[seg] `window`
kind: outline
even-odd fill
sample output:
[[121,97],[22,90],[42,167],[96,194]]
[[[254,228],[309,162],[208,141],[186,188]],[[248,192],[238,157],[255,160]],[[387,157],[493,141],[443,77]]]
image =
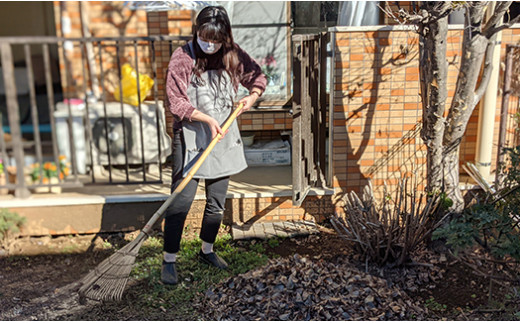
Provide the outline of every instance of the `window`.
[[[239,1],[235,2],[229,2],[225,4],[231,20],[234,39],[243,49],[259,63],[268,80],[267,88],[262,97],[263,102],[273,105],[279,104],[283,106],[289,99],[291,94],[290,89],[291,78],[290,69],[290,29],[288,3],[284,1]],[[247,93],[247,90],[241,87],[238,94],[239,98]]]

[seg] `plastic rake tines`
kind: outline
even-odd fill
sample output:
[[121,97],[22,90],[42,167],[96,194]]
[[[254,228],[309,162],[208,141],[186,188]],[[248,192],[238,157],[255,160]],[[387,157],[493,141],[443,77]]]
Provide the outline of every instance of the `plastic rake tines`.
[[82,284],[79,290],[80,299],[88,298],[90,299],[110,301],[120,301],[137,255],[142,244],[146,239],[146,235],[140,235],[140,236],[119,250],[99,264],[95,269],[90,272],[80,281]]

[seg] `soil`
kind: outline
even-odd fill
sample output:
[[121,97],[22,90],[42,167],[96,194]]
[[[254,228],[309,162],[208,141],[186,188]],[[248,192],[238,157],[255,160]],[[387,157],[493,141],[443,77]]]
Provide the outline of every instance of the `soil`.
[[[10,248],[11,256],[0,256],[0,286],[0,320],[179,320],[190,320],[190,313],[178,313],[161,308],[144,310],[133,306],[141,295],[139,291],[154,289],[145,282],[131,280],[122,301],[118,303],[102,303],[89,301],[84,306],[78,303],[75,282],[113,252],[103,248],[106,241],[116,245],[123,242],[123,234],[106,236],[87,235],[81,236],[42,237],[18,239]],[[289,257],[296,253],[311,259],[333,262],[339,258],[348,258],[361,270],[370,272],[397,284],[409,284],[407,292],[412,298],[419,299],[428,310],[428,319],[435,320],[443,319],[454,320],[490,320],[515,319],[514,312],[509,309],[520,308],[519,298],[504,300],[508,290],[495,284],[493,291],[496,300],[492,304],[488,302],[489,279],[478,276],[463,264],[445,256],[426,251],[419,255],[416,263],[423,263],[421,269],[382,269],[357,260],[343,239],[338,237],[332,229],[321,227],[319,235],[286,239],[281,239],[278,244],[258,240],[233,242],[239,245],[262,243],[266,249],[266,253],[272,256]],[[416,288],[414,280],[407,277],[421,277],[425,272],[436,278]],[[499,306],[489,307],[497,304],[497,297],[500,302]]]

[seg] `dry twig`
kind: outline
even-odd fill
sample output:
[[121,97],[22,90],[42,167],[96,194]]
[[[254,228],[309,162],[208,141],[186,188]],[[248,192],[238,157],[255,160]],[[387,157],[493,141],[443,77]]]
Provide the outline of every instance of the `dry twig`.
[[354,248],[368,259],[381,264],[386,263],[405,264],[411,252],[433,232],[445,217],[439,220],[438,213],[440,205],[440,199],[438,195],[427,197],[423,194],[417,194],[417,189],[413,188],[411,194],[407,180],[403,179],[400,183],[394,200],[387,195],[380,205],[376,204],[371,183],[364,188],[361,198],[353,191],[344,196],[345,210],[345,216],[336,215],[331,218],[331,223],[339,235],[350,242],[354,242]]

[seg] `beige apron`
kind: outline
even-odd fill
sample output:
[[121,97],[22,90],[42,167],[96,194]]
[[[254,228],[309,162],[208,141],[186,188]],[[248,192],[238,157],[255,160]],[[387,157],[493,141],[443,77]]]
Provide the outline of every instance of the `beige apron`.
[[[201,80],[197,80],[194,74],[187,90],[187,94],[192,105],[198,110],[214,118],[222,125],[233,110],[233,99],[236,95],[232,80],[228,73],[223,70],[209,70],[201,74]],[[242,142],[237,122],[234,121],[223,139],[217,143],[207,158],[194,176],[194,178],[206,178],[211,179],[234,175],[247,168]],[[183,178],[187,175],[192,166],[212,140],[211,130],[206,123],[195,121],[191,122],[184,120],[182,124],[186,150],[185,154]],[[192,58],[194,57],[191,41],[189,45]]]

